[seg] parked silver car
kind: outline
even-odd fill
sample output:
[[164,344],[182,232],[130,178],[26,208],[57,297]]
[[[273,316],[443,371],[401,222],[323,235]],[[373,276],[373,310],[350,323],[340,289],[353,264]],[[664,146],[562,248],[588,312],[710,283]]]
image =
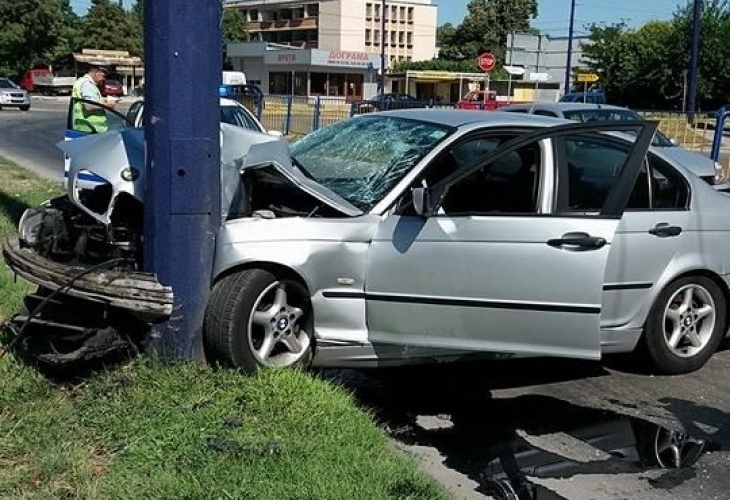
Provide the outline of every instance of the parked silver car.
[[[456,359],[470,355],[570,357],[599,360],[604,353],[629,352],[643,344],[657,370],[674,374],[701,368],[725,337],[730,257],[730,199],[677,164],[662,148],[649,147],[656,127],[647,121],[582,123],[510,113],[478,113],[456,110],[403,110],[360,116],[323,128],[291,144],[237,127],[221,125],[224,223],[217,236],[212,291],[205,318],[205,346],[208,360],[251,372],[262,366],[316,365],[361,367]],[[71,172],[72,179],[87,170],[111,181],[107,189],[87,194],[70,183],[67,202],[53,204],[48,211],[81,222],[67,234],[83,233],[96,225],[113,231],[95,230],[95,258],[104,259],[103,234],[114,234],[117,240],[107,243],[109,258],[131,248],[130,259],[138,255],[141,242],[124,210],[144,202],[144,178],[141,151],[113,159],[90,138],[67,142],[62,147],[73,158],[89,153]],[[4,246],[5,259],[17,273],[49,289],[67,285],[49,279],[45,267],[62,274],[38,228],[44,218],[36,212],[22,218],[20,244]],[[150,316],[153,293],[134,294],[133,268],[118,295],[100,286],[93,273],[64,290],[78,299],[106,297],[106,304]],[[54,250],[89,261],[74,240],[63,244],[56,237]],[[155,314],[170,314],[170,295],[161,290]],[[142,140],[123,140],[129,149],[141,148]],[[130,165],[141,171],[137,176],[123,174]],[[152,279],[145,277],[139,281],[149,292]]]
[[[641,120],[641,116],[635,111],[618,106],[589,104],[580,102],[539,102],[531,104],[521,104],[500,108],[505,112],[525,113],[550,117],[563,118],[574,121],[585,122],[616,120]],[[699,176],[719,190],[730,190],[730,181],[726,176],[721,165],[705,155],[682,148],[673,140],[667,137],[662,132],[657,131],[651,145],[656,148],[660,148],[674,161]]]
[[31,105],[30,99],[27,92],[16,84],[11,80],[7,78],[0,78],[0,110],[4,107],[14,107],[18,108],[22,111],[27,111],[30,109]]

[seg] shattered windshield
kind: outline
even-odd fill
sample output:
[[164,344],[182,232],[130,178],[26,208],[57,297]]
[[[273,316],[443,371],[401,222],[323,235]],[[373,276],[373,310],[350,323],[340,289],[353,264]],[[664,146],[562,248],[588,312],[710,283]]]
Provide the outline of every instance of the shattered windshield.
[[452,128],[443,125],[387,116],[370,116],[353,118],[321,129],[291,144],[291,154],[295,164],[307,175],[364,212],[368,211],[388,194],[422,157],[432,150],[440,141],[452,132]]

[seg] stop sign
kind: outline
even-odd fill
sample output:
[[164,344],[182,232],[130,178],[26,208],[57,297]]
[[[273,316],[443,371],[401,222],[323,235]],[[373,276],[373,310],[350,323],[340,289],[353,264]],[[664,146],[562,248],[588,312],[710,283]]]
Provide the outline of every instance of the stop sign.
[[494,69],[496,65],[496,57],[491,53],[486,52],[480,55],[477,59],[477,65],[483,72],[488,72]]

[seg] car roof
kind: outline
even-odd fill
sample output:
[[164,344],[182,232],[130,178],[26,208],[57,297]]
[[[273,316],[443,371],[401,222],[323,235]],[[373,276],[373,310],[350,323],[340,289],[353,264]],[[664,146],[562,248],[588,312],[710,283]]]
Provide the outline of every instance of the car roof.
[[502,108],[503,111],[514,110],[528,110],[532,108],[539,108],[545,110],[558,112],[569,111],[592,110],[599,109],[632,111],[628,108],[612,105],[590,103],[574,102],[539,102],[528,104],[521,104],[513,105]]
[[445,108],[444,109],[418,108],[387,111],[361,116],[390,116],[401,118],[441,124],[453,127],[461,127],[472,124],[485,123],[494,126],[552,126],[562,123],[575,123],[563,119],[515,113],[506,113],[495,111],[465,110]]

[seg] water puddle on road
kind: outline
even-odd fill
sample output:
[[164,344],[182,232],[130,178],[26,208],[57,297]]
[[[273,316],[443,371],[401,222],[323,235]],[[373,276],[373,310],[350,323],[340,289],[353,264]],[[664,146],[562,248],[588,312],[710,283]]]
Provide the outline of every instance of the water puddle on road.
[[461,391],[453,379],[439,388],[432,385],[433,380],[417,382],[373,381],[367,377],[345,381],[344,385],[388,430],[392,437],[405,446],[434,449],[443,460],[443,465],[478,484],[476,492],[498,500],[566,500],[562,495],[543,485],[555,480],[570,481],[574,479],[597,476],[630,475],[641,478],[645,485],[661,495],[696,477],[695,464],[704,456],[722,448],[711,442],[710,435],[693,436],[640,419],[601,409],[587,408],[549,396],[530,394],[501,399],[492,397],[488,391],[476,394]]

